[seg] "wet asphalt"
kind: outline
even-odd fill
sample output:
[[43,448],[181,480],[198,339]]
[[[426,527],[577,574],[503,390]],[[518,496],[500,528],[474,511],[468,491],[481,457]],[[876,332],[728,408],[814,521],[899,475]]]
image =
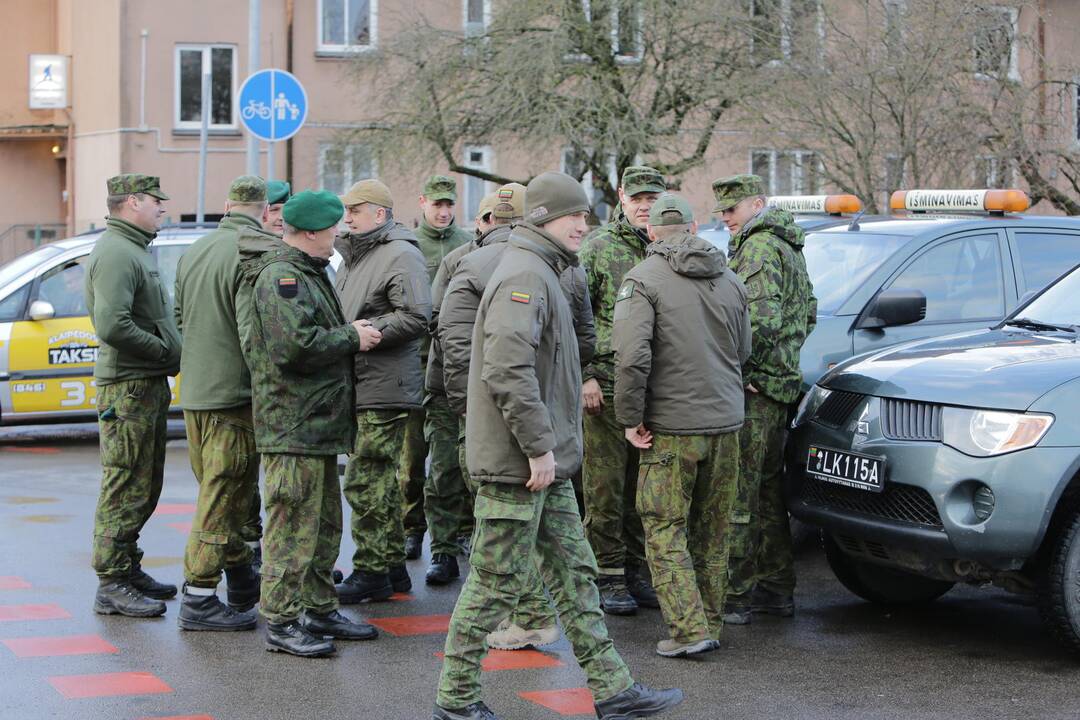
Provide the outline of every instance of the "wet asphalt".
[[[163,619],[139,620],[94,615],[91,608],[96,579],[89,565],[89,543],[100,472],[94,425],[0,429],[0,718],[213,718],[217,720],[317,718],[430,719],[444,636],[441,627],[461,584],[429,589],[422,581],[429,555],[408,564],[415,588],[406,600],[346,607],[346,612],[384,622],[386,628],[426,631],[414,635],[385,632],[374,643],[340,643],[337,657],[309,661],[264,651],[262,622],[255,632],[229,634],[180,632],[176,625],[178,600],[172,600]],[[654,644],[666,635],[659,611],[644,610],[634,617],[608,617],[609,631],[639,682],[685,690],[685,704],[664,717],[687,719],[1012,718],[1080,718],[1080,662],[1053,643],[1028,600],[993,588],[957,588],[926,608],[897,611],[872,606],[851,595],[833,578],[811,533],[799,533],[797,615],[793,620],[755,617],[753,625],[725,629],[721,650],[698,660],[668,660],[654,655]],[[524,657],[527,667],[484,672],[485,701],[505,720],[542,720],[590,716],[580,690],[586,684],[565,638],[555,645]],[[161,509],[144,529],[145,568],[162,581],[182,582],[182,554],[196,493],[180,425],[173,423]],[[346,536],[338,566],[346,569],[354,546]],[[22,611],[60,617],[28,620],[10,619]],[[77,697],[106,691],[134,693]],[[519,662],[505,653],[494,661]],[[52,639],[44,647],[24,641]]]

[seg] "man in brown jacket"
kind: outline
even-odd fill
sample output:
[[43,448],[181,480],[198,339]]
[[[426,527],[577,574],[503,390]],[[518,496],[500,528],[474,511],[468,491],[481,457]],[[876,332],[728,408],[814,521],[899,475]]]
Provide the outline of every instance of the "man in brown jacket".
[[650,242],[645,260],[628,273],[616,297],[612,346],[615,352],[615,413],[628,441],[641,451],[636,504],[644,525],[647,556],[655,588],[671,637],[657,644],[657,653],[667,657],[684,656],[717,649],[723,614],[727,561],[727,529],[738,479],[739,431],[743,421],[742,364],[749,358],[751,337],[746,291],[718,248],[698,237],[689,204],[680,196],[664,193],[651,208],[648,227]]

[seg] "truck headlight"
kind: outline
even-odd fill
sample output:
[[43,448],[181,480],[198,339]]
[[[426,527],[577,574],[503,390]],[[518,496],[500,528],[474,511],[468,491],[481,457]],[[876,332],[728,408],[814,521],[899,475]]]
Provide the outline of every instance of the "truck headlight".
[[798,408],[795,416],[790,427],[795,428],[803,424],[813,417],[832,391],[828,389],[815,384],[804,396]]
[[984,457],[1002,454],[1035,446],[1041,440],[1054,421],[1053,415],[989,410],[979,410],[949,407],[944,407],[942,418],[944,443],[966,454]]

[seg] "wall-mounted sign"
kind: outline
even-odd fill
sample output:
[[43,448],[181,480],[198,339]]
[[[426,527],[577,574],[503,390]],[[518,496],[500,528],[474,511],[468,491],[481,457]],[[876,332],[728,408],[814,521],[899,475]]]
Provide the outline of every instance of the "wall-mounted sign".
[[29,59],[29,109],[45,109],[66,108],[68,104],[68,57],[61,55],[52,55],[30,54]]

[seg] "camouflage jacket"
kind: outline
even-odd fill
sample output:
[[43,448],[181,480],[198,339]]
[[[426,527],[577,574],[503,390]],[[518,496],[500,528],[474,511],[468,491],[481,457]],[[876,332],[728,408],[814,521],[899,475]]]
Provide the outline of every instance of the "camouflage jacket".
[[744,380],[778,403],[794,403],[799,397],[802,380],[799,362],[801,347],[816,323],[817,305],[803,255],[804,235],[788,211],[774,208],[767,208],[750,220],[730,241],[730,266],[746,285],[753,337],[751,357],[743,367]]
[[325,269],[329,261],[312,257],[275,238],[268,250],[265,241],[250,243],[242,233],[239,242],[242,281],[252,294],[249,313],[244,314],[247,327],[239,328],[244,356],[251,373],[253,411],[257,450],[262,453],[283,453],[307,455],[333,455],[352,451],[356,433],[353,382],[353,363],[360,344],[356,331],[346,320]]
[[[420,225],[414,230],[421,251],[424,256],[429,279],[429,283],[433,283],[438,269],[446,256],[452,251],[461,246],[471,243],[474,239],[467,231],[461,228],[454,222],[444,228],[438,229],[431,226],[422,218]],[[422,341],[421,350],[421,356],[426,359],[430,343],[430,336],[425,336]]]
[[615,371],[614,353],[611,342],[616,298],[626,274],[645,258],[648,241],[645,231],[634,228],[622,213],[621,208],[617,208],[611,222],[600,227],[587,237],[579,254],[581,264],[585,267],[588,281],[588,291],[592,306],[596,337],[595,353],[591,363],[582,370],[584,379],[596,378],[609,399],[613,394]]

